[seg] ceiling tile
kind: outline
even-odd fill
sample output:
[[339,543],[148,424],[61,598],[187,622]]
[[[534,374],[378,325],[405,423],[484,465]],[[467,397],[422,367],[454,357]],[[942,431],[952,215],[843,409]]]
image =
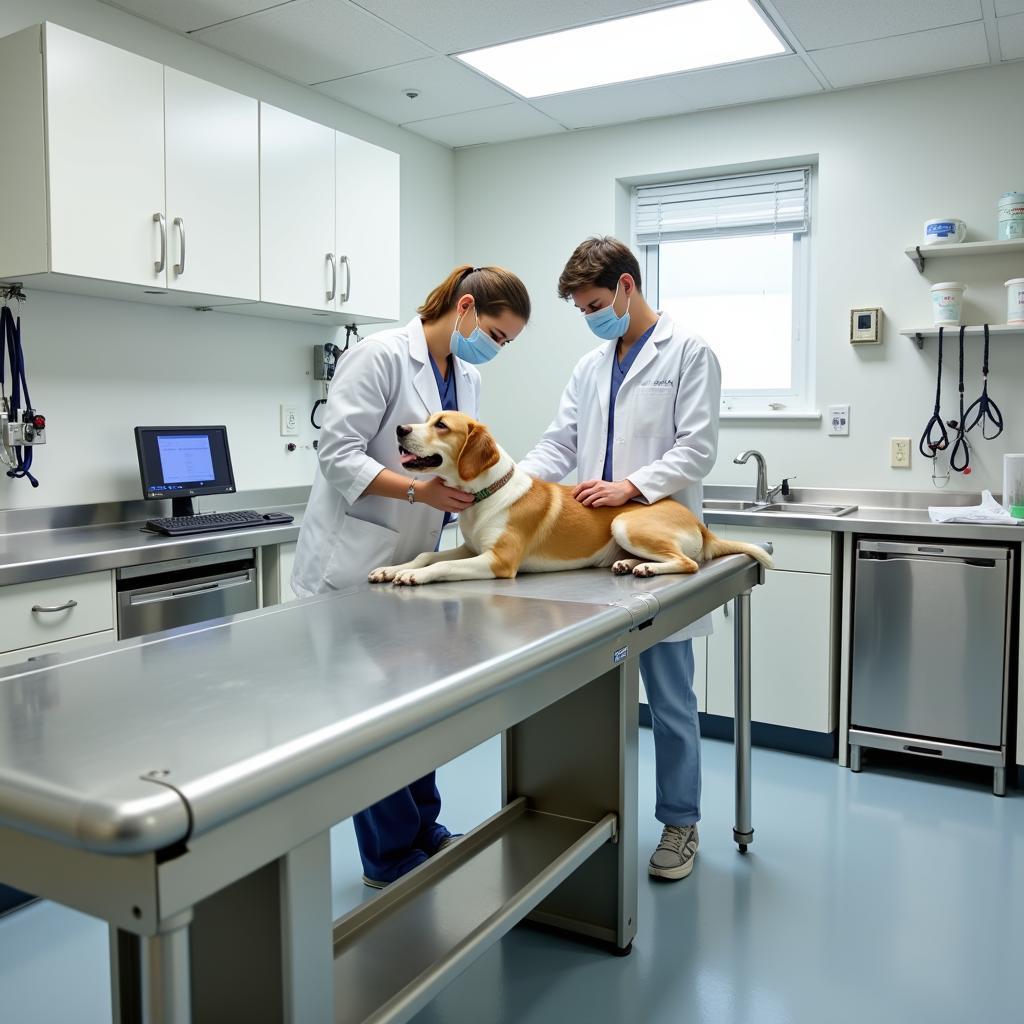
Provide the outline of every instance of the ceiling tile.
[[984,25],[981,21],[970,24],[815,51],[811,56],[818,67],[836,88],[941,72],[990,63]]
[[980,0],[859,0],[855,2],[811,0],[773,0],[774,5],[785,24],[805,49],[813,50],[948,26],[982,18]]
[[544,97],[533,101],[534,105],[570,128],[580,128],[620,123],[637,119],[670,115],[704,109],[819,92],[823,89],[798,56],[784,56],[752,62]]
[[998,21],[1000,47],[1002,60],[1015,60],[1024,59],[1024,14],[1003,18]]
[[455,53],[670,5],[680,0],[515,0],[474,0],[468,3],[463,0],[352,0],[362,7],[443,53]]
[[430,56],[429,50],[356,7],[341,0],[296,0],[198,33],[194,37],[220,50],[304,84],[316,83]]
[[[433,57],[320,84],[316,88],[330,96],[385,120],[398,124],[414,119],[421,120],[510,102],[514,97],[507,91],[448,57]],[[408,88],[415,88],[421,94],[412,101],[404,95]]]
[[1024,0],[995,0],[995,11],[997,16],[1001,17],[1020,13],[1024,13]]
[[119,8],[180,32],[189,32],[280,5],[281,0],[175,0],[174,4],[163,0],[102,0],[107,4]]
[[431,139],[453,147],[458,147],[501,142],[555,133],[564,131],[561,125],[535,110],[526,103],[514,103],[440,117],[405,123],[403,127]]

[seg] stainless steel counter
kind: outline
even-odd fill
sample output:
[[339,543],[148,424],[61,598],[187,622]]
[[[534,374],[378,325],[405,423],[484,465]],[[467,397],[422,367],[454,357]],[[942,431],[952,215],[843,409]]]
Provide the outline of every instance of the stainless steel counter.
[[[851,533],[968,540],[1024,542],[1024,528],[1017,526],[966,524],[938,524],[930,521],[927,509],[929,505],[975,505],[980,503],[980,495],[941,492],[897,492],[818,489],[793,489],[791,501],[826,504],[858,505],[857,510],[842,516],[793,515],[777,512],[706,510],[705,519],[709,525],[720,524],[771,528],[772,523],[781,528],[840,533]],[[704,489],[706,499],[753,500],[753,488],[710,486]]]
[[[170,537],[142,530],[145,520],[37,529],[0,535],[0,586],[60,577],[223,551],[249,546],[256,547],[286,543],[297,539],[305,506],[273,504],[272,510],[286,512],[296,517],[291,524],[225,531],[182,537]],[[149,510],[146,518],[160,515],[159,511]],[[258,510],[270,510],[271,506],[257,506]]]

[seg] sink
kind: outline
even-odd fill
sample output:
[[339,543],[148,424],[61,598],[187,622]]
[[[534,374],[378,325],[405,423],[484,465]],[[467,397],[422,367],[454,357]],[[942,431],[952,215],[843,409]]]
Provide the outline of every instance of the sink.
[[703,501],[703,511],[744,511],[754,508],[755,503],[751,501],[738,500],[734,499],[709,499]]
[[779,513],[791,515],[826,516],[840,517],[857,510],[858,505],[834,505],[795,502],[791,503],[775,503],[753,507],[754,512]]

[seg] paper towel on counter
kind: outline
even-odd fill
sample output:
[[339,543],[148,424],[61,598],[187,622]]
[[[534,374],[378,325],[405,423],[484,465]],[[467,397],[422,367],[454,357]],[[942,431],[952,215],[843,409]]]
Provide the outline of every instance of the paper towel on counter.
[[1024,524],[1024,520],[1016,519],[996,501],[990,491],[983,490],[981,504],[977,506],[933,506],[928,508],[930,520],[937,523],[952,523],[1018,525]]

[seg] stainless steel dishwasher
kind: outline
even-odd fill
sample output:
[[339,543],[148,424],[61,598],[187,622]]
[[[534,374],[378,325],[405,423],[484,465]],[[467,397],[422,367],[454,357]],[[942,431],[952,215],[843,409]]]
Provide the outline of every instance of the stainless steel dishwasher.
[[116,574],[118,638],[123,639],[196,623],[259,608],[255,552],[252,548],[119,569]]
[[1007,708],[1013,550],[1005,547],[902,543],[879,540],[861,540],[856,550],[850,729],[851,769],[860,771],[862,747],[896,750],[915,755],[989,765],[994,769],[994,793],[1005,796],[1008,713]]

